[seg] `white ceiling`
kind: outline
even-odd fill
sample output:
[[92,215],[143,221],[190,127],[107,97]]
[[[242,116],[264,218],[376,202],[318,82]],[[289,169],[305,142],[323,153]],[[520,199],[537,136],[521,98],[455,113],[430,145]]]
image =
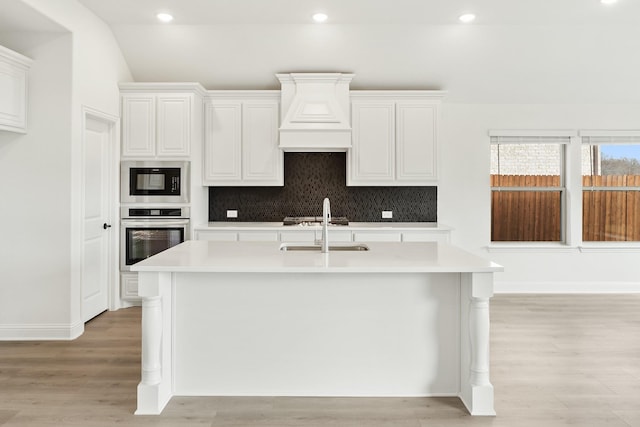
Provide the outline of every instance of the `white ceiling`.
[[62,27],[41,14],[35,11],[30,7],[18,0],[0,0],[0,32],[67,32]]
[[[78,0],[110,25],[136,81],[196,81],[211,89],[279,89],[275,73],[336,71],[355,73],[352,89],[440,89],[449,91],[445,101],[465,103],[639,103],[640,97],[640,0],[622,0],[614,6],[602,6],[598,0],[104,0]],[[155,20],[155,13],[169,10],[175,17],[174,23],[161,24]],[[476,22],[466,25],[456,21],[459,15],[470,10],[478,16]],[[319,10],[330,15],[326,24],[315,24],[309,17]]]
[[603,24],[640,23],[640,6],[637,0],[621,0],[616,6],[604,6],[597,0],[295,0],[98,0],[78,0],[111,25],[122,24],[145,25],[156,24],[155,13],[162,11],[173,13],[176,25],[249,24],[308,24],[313,13],[321,11],[329,15],[328,24],[414,24],[447,25],[457,23],[457,17],[464,12],[474,12],[478,16],[477,25],[507,24],[511,25],[530,24]]

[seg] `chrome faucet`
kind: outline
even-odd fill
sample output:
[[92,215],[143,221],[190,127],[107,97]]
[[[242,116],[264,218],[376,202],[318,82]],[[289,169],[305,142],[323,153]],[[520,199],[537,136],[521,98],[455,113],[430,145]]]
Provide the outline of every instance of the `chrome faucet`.
[[322,253],[328,253],[329,251],[328,227],[330,220],[331,222],[330,202],[328,198],[324,198],[323,205],[323,211],[322,234],[322,244],[321,249]]

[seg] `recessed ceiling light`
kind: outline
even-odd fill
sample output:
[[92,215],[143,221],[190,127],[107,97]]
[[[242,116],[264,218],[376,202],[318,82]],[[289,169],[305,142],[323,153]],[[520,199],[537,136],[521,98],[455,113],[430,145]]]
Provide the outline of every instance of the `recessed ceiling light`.
[[464,23],[469,23],[475,20],[476,16],[474,14],[469,13],[459,16],[458,20]]
[[172,21],[174,18],[171,14],[167,13],[158,13],[156,16],[159,21],[167,23]]
[[600,0],[601,3],[607,5],[609,5],[617,3],[617,0]]
[[328,18],[328,16],[326,14],[322,13],[317,13],[312,16],[312,17],[314,21],[320,23],[325,22]]

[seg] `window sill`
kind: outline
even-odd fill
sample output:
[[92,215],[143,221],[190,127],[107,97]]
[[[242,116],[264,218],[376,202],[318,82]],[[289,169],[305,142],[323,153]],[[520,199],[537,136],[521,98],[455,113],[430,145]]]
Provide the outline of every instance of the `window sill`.
[[534,242],[510,242],[508,243],[493,243],[486,247],[487,251],[491,253],[501,253],[524,252],[547,253],[567,253],[578,252],[579,248],[574,246],[569,246],[563,243],[542,242],[538,243]]
[[507,243],[492,243],[486,247],[487,252],[492,253],[509,253],[518,252],[541,253],[573,253],[577,252],[586,253],[640,253],[640,242],[602,242],[584,243],[579,246],[571,246],[561,243],[544,243],[524,242],[520,243],[516,242],[511,242]]
[[579,247],[580,252],[587,253],[631,253],[640,252],[640,242],[591,242],[585,243]]

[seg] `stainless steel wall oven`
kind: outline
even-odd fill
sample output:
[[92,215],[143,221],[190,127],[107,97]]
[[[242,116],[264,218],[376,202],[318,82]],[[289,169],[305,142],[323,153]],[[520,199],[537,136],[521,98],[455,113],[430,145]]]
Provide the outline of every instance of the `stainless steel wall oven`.
[[132,265],[189,239],[189,217],[190,209],[186,207],[162,207],[158,208],[138,207],[121,207],[121,271],[129,271]]

